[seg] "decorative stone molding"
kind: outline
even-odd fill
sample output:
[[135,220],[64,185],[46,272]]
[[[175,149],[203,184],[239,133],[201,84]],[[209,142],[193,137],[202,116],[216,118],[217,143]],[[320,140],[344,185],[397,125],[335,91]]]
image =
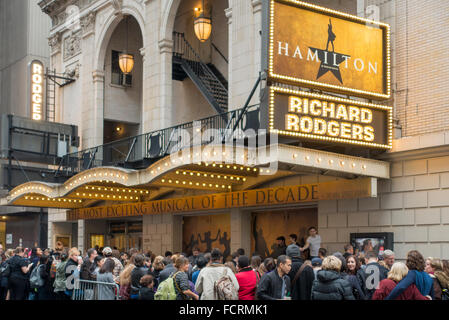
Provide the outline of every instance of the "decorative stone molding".
[[66,76],[70,78],[79,78],[80,64],[81,63],[76,63],[76,64],[69,66],[67,66],[64,73],[65,75]]
[[167,53],[172,53],[173,49],[173,41],[170,39],[163,39],[159,41],[158,44],[160,52],[160,54]]
[[105,72],[106,71],[97,69],[92,72],[93,80],[95,82],[104,82],[105,74]]
[[82,32],[82,36],[85,37],[86,37],[94,33],[95,32],[95,28],[96,12],[90,12],[90,13],[82,17],[80,22],[81,24]]
[[123,0],[110,0],[111,3],[114,9],[114,15],[120,15],[122,14],[123,4]]
[[257,14],[256,13],[261,11],[262,9],[262,1],[260,0],[252,0],[251,2],[253,9],[253,14]]
[[71,33],[68,37],[64,39],[64,50],[63,57],[64,61],[65,61],[81,53],[81,41],[80,32],[75,32],[77,33]]
[[232,8],[228,8],[223,11],[225,11],[225,15],[228,19],[228,24],[231,24],[232,22]]
[[51,55],[54,55],[60,52],[61,50],[61,34],[62,33],[58,32],[48,38],[48,43],[51,49]]

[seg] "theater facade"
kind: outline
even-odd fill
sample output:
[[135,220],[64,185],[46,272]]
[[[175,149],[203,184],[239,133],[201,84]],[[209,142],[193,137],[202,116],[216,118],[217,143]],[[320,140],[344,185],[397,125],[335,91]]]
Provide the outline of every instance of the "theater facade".
[[[442,72],[435,81],[414,58],[406,56],[402,1],[321,1],[269,0],[235,1],[207,0],[204,7],[196,0],[143,1],[131,0],[106,0],[74,1],[49,0],[38,3],[54,24],[49,36],[52,54],[50,67],[76,74],[75,81],[56,91],[56,121],[78,125],[80,134],[80,151],[63,155],[53,169],[60,180],[53,182],[31,181],[12,189],[0,205],[48,208],[48,243],[51,248],[57,241],[85,250],[96,245],[116,247],[121,250],[137,248],[159,254],[169,251],[190,253],[196,245],[204,252],[219,246],[227,257],[238,248],[267,257],[271,254],[276,238],[294,233],[302,240],[311,226],[317,227],[324,247],[331,252],[342,251],[345,244],[352,243],[362,250],[393,249],[398,259],[404,259],[408,249],[418,249],[426,256],[449,258],[449,139],[443,108],[446,93],[424,88],[449,75]],[[132,71],[123,72],[123,52],[132,56]],[[428,77],[424,84],[411,81],[419,77]]]

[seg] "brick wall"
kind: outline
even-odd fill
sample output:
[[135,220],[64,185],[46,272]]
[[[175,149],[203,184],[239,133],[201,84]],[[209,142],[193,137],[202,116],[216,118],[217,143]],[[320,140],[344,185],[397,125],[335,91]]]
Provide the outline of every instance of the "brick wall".
[[449,259],[449,156],[435,158],[392,162],[391,167],[391,179],[378,181],[378,197],[365,199],[320,201],[318,207],[319,232],[323,240],[323,246],[332,252],[343,250],[343,245],[349,241],[349,233],[354,232],[394,232],[394,250],[398,259],[404,259],[408,250],[416,249],[423,253],[424,257],[431,256]]

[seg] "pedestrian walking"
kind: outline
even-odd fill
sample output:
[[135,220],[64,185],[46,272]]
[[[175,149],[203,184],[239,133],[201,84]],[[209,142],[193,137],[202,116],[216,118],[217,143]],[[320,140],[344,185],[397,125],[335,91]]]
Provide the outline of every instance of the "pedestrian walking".
[[290,272],[292,263],[291,258],[285,255],[282,255],[277,258],[276,268],[271,272],[264,274],[261,279],[257,290],[256,295],[259,300],[277,300],[290,299],[291,287],[290,279],[287,274]]

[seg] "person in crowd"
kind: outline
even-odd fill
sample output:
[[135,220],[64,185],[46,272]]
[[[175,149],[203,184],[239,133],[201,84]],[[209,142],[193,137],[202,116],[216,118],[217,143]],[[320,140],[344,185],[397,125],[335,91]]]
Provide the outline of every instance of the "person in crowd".
[[332,255],[334,256],[338,258],[339,258],[342,263],[340,272],[344,272],[346,269],[346,260],[343,255],[343,254],[339,252],[336,252]]
[[[365,256],[366,264],[366,268],[360,268],[357,273],[357,277],[359,284],[360,288],[362,289],[366,299],[370,301],[375,290],[375,286],[370,285],[371,282],[367,284],[368,277],[370,281],[377,281],[377,283],[387,278],[388,273],[388,269],[382,266],[378,262],[378,258],[377,254],[373,251],[368,251]],[[380,277],[377,279],[373,279],[373,275]]]
[[296,234],[290,234],[289,236],[289,240],[290,244],[289,245],[293,244],[299,247],[300,247],[299,243],[297,241],[298,238]]
[[174,265],[174,264],[179,255],[175,254],[176,255],[171,255],[170,258],[166,257],[167,258],[163,260],[165,264],[166,263],[169,262],[165,267],[159,274],[159,283],[163,282],[165,280],[172,274],[177,271]]
[[241,255],[238,259],[237,267],[239,272],[236,274],[236,278],[239,284],[239,289],[238,293],[239,297],[239,300],[254,300],[256,289],[258,284],[260,280],[259,274],[249,265],[249,259],[246,255]]
[[260,280],[256,293],[257,298],[261,300],[281,300],[290,298],[291,288],[290,278],[288,276],[292,265],[291,258],[285,255],[280,255],[277,259],[276,267],[273,272],[266,273]]
[[95,257],[98,256],[97,252],[95,249],[91,248],[91,249],[87,250],[87,256],[83,261],[80,272],[80,279],[94,281],[96,278],[96,274],[94,273],[96,266],[94,262],[95,261]]
[[285,241],[286,241],[284,236],[278,236],[280,237],[276,238],[276,243],[270,248],[272,248],[272,252],[270,256],[274,259],[277,259],[278,256],[287,254],[286,253],[286,249],[287,247]]
[[163,259],[165,259],[161,256],[156,256],[153,262],[152,266],[152,270],[154,277],[153,281],[154,283],[154,288],[156,288],[157,289],[160,282],[159,280],[160,274],[161,271],[164,270],[165,266],[164,262],[163,264]]
[[[404,263],[400,262],[395,262],[388,273],[387,279],[382,280],[379,284],[379,288],[375,291],[372,297],[372,300],[384,300],[403,278],[407,275],[409,271],[407,267]],[[426,300],[430,299],[430,296],[426,297],[422,295],[414,284],[411,284],[399,295],[394,299],[399,300]]]
[[176,272],[172,275],[175,288],[175,291],[177,295],[176,300],[197,300],[199,299],[198,295],[191,290],[189,283],[188,274],[187,274],[189,266],[189,260],[182,255],[179,255],[175,262]]
[[295,275],[292,281],[292,300],[311,300],[311,293],[313,282],[315,279],[315,274],[310,260],[306,260],[301,266]]
[[390,270],[395,261],[395,255],[393,251],[388,249],[384,251],[383,256],[383,260],[387,269]]
[[119,259],[124,268],[125,268],[128,263],[129,259],[129,257],[127,253],[126,252],[122,252]]
[[154,287],[154,279],[152,275],[145,275],[140,279],[139,300],[154,300],[154,294],[155,296]]
[[[110,258],[114,261],[115,265],[113,272],[114,280],[115,282],[119,282],[119,276],[122,270],[123,270],[123,266],[117,257],[113,255],[113,250],[109,247],[105,247],[102,252],[104,257],[106,258]],[[118,255],[119,253],[116,249],[114,255]]]
[[311,226],[308,230],[309,237],[306,240],[306,245],[299,250],[303,251],[309,248],[310,248],[310,259],[312,259],[316,257],[318,257],[319,250],[321,245],[321,238],[316,228]]
[[192,281],[195,285],[199,274],[201,270],[207,266],[208,262],[204,256],[200,256],[196,261],[197,262],[196,266],[196,270],[193,272],[192,277]]
[[189,261],[193,266],[197,264],[197,260],[199,257],[201,253],[200,249],[196,246],[192,249],[192,256],[189,257]]
[[269,257],[264,260],[264,261],[260,266],[259,271],[258,269],[260,277],[264,276],[263,275],[272,271],[276,268],[276,264],[274,259],[270,257]]
[[[443,271],[449,278],[449,260],[447,260],[443,259],[442,262],[443,267]],[[8,253],[8,250],[7,251]],[[7,255],[8,257],[8,254]]]
[[225,263],[225,266],[229,267],[235,275],[237,272],[236,263],[235,265],[234,261],[229,261]]
[[320,258],[313,258],[311,261],[312,267],[314,272],[315,278],[316,279],[317,272],[320,270],[321,270],[322,264],[322,259]]
[[9,284],[10,300],[25,300],[28,298],[29,286],[29,272],[33,264],[28,262],[30,261],[24,257],[24,249],[21,247],[17,247],[14,251],[14,256],[8,260],[8,262],[10,269]]
[[134,259],[136,255],[133,255],[129,260],[126,266],[123,270],[120,275],[119,282],[120,287],[119,292],[119,294],[122,300],[128,300],[130,299],[131,287],[131,274],[133,270],[135,267],[134,263]]
[[69,250],[67,263],[66,263],[65,267],[66,287],[66,294],[71,297],[72,295],[75,283],[76,271],[77,273],[80,269],[80,264],[82,261],[80,258],[79,260],[80,254],[79,250],[75,247],[73,247],[73,248]]
[[215,282],[221,278],[224,275],[228,276],[231,280],[234,288],[233,288],[235,296],[238,296],[239,285],[235,275],[230,268],[222,264],[223,256],[222,252],[218,248],[214,248],[211,253],[211,263],[200,271],[195,286],[195,291],[199,293],[201,300],[215,300],[216,298],[214,287]]
[[10,269],[9,264],[7,260],[8,259],[5,253],[2,253],[0,257],[1,258],[0,271],[0,301],[5,301],[8,293],[8,284],[10,273]]
[[[238,259],[239,255],[237,251],[236,251],[232,253],[231,256],[231,260],[235,269],[236,265],[237,267]],[[226,262],[228,262],[227,260]]]
[[94,260],[94,267],[95,265],[94,272],[94,273],[96,277],[99,273],[100,268],[101,268],[105,261],[105,257],[100,255],[97,255]]
[[171,258],[172,254],[173,255],[171,251],[166,251],[164,254],[165,257],[170,258]]
[[449,289],[449,277],[446,276],[443,271],[443,264],[441,260],[433,258],[426,259],[425,272],[427,272],[433,280],[434,300],[441,300],[443,293],[443,289]]
[[290,282],[292,283],[294,278],[298,272],[303,263],[303,261],[301,258],[301,254],[300,247],[295,244],[291,244],[287,247],[286,251],[286,255],[291,258],[292,264],[291,271],[287,274],[290,278]]
[[346,260],[348,256],[354,255],[354,249],[352,245],[350,244],[346,244],[344,247],[344,251],[345,251],[343,255],[343,256]]
[[138,299],[138,297],[140,286],[140,279],[144,276],[148,274],[149,274],[149,269],[144,266],[145,259],[143,255],[142,254],[138,254],[134,256],[134,262],[135,268],[132,270],[131,275],[131,282],[130,299]]
[[54,290],[55,295],[57,300],[67,300],[70,298],[65,294],[66,288],[66,284],[65,267],[67,263],[68,256],[66,252],[62,251],[59,256],[60,256],[60,260],[56,266],[56,271],[55,280],[53,284]]
[[53,299],[50,274],[53,258],[47,255],[41,255],[38,267],[40,268],[38,270],[40,278],[43,280],[43,285],[37,288],[37,300],[51,300]]
[[[318,258],[320,258],[321,260],[325,260],[324,259],[327,255],[327,250],[324,248],[319,248],[318,253]],[[311,258],[310,260],[312,260]]]
[[359,282],[357,278],[357,273],[360,269],[360,263],[357,258],[357,257],[353,255],[349,255],[346,259],[345,268],[342,273],[342,278],[346,279],[351,285],[352,289],[352,292],[356,300],[365,300],[366,298],[364,291],[360,286]]
[[116,288],[114,277],[113,275],[114,269],[116,266],[115,261],[111,258],[106,258],[106,259],[103,265],[100,269],[97,278],[98,282],[106,283],[110,283],[110,285],[104,284],[98,284],[98,300],[115,300],[116,296],[115,292]]
[[394,288],[384,300],[394,300],[404,292],[406,288],[414,284],[415,284],[419,291],[423,296],[429,296],[434,300],[433,282],[432,278],[424,271],[425,267],[425,261],[422,255],[418,250],[412,250],[407,253],[406,264],[408,268],[408,273]]
[[[262,260],[260,256],[259,255],[255,255],[251,257],[251,265],[252,269],[258,272],[258,270],[262,262]],[[260,277],[260,274],[259,275]]]
[[313,300],[355,300],[352,291],[350,283],[346,280],[341,278],[340,272],[342,263],[340,259],[334,256],[327,256],[322,263],[322,269],[317,272],[317,278],[314,282],[312,287],[311,298]]
[[358,255],[355,255],[358,257],[361,267],[361,269],[364,269],[366,266],[365,254],[361,252],[359,252]]
[[40,257],[41,257],[43,253],[41,249],[42,248],[34,247],[31,249],[30,262],[34,264],[32,265],[35,266],[31,268],[31,270],[39,264]]

